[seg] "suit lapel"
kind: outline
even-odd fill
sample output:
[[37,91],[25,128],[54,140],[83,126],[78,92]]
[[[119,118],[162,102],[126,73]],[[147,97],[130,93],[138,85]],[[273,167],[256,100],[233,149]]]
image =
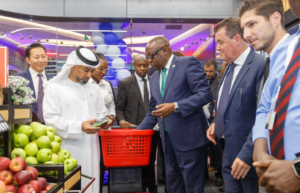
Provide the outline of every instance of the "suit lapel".
[[143,101],[142,98],[141,92],[136,78],[134,73],[132,76],[132,82],[131,80],[132,86],[132,87],[137,98],[143,109],[145,110],[145,106]]
[[160,80],[159,82],[160,76],[160,70],[156,70],[158,71],[155,71],[151,77],[151,82],[154,84],[151,84],[150,89],[152,94],[156,101],[160,104],[162,103],[161,95],[160,94]]
[[178,59],[175,55],[170,65],[168,73],[166,82],[164,92],[163,98],[165,98],[167,91],[171,81],[173,75],[176,68],[177,63],[178,61]]
[[250,69],[251,65],[250,65],[253,59],[255,52],[251,50],[247,57],[246,61],[245,62],[239,72],[235,80],[230,92],[230,96],[229,94],[227,108],[230,103],[234,95],[234,94],[236,91],[242,80],[249,69]]

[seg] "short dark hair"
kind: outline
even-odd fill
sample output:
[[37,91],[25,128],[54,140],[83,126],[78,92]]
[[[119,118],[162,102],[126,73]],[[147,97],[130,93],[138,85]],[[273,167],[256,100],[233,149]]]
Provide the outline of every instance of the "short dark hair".
[[104,54],[96,52],[94,53],[98,56],[99,60],[106,61],[107,61],[107,59],[104,55]]
[[226,35],[227,36],[231,39],[236,35],[240,35],[243,40],[243,33],[242,29],[240,25],[240,19],[238,18],[230,17],[228,18],[223,20],[216,25],[214,29],[214,31],[215,35],[218,31],[224,27],[225,27]]
[[209,66],[213,65],[215,70],[216,68],[217,70],[217,62],[213,59],[209,60],[208,59],[205,63],[205,66],[209,67]]
[[276,11],[280,13],[281,17],[281,24],[284,29],[284,9],[283,4],[281,0],[247,0],[242,2],[241,2],[238,7],[239,13],[239,17],[241,17],[246,11],[255,10],[255,14],[258,15],[262,16],[268,21],[269,21],[269,17]]
[[30,58],[30,53],[31,49],[38,48],[38,47],[42,48],[45,52],[46,54],[46,49],[45,48],[42,44],[38,43],[33,43],[27,47],[25,51],[26,57]]

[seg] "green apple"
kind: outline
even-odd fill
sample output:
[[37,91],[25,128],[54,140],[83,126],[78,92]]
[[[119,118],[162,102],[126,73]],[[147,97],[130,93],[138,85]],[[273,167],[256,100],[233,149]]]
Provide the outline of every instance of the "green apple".
[[51,161],[55,163],[56,164],[60,163],[59,162],[59,156],[57,154],[53,153],[52,154]]
[[46,126],[47,131],[50,132],[51,132],[55,135],[56,132],[54,128],[50,126]]
[[47,135],[51,142],[54,141],[54,134],[51,132],[47,131]]
[[24,149],[26,153],[27,156],[35,156],[37,153],[39,149],[38,148],[37,144],[35,143],[28,143],[25,147]]
[[27,164],[38,164],[39,163],[37,159],[35,158],[37,157],[28,156],[28,158],[27,156],[25,160]]
[[39,162],[42,163],[46,162],[51,160],[52,154],[51,150],[50,149],[42,148],[44,149],[40,149],[38,152],[36,157]]
[[69,156],[71,156],[69,151],[64,149],[62,149],[62,154],[63,152],[64,158],[65,160],[69,158],[71,157]]
[[32,129],[42,124],[38,122],[31,122],[33,123],[29,123],[31,124],[29,125]]
[[21,134],[16,134],[14,138],[14,146],[18,148],[22,148],[26,146],[29,142],[29,139],[27,135],[20,133]]
[[29,141],[33,141],[37,139],[34,134],[32,134],[29,139],[31,140]]
[[51,147],[50,143],[50,139],[46,136],[42,136],[38,138],[37,141],[37,145],[40,149],[45,148],[50,148]]
[[70,159],[74,162],[75,168],[77,165],[77,160],[74,158],[68,158]]
[[64,173],[66,176],[69,172],[65,166],[64,169]]
[[22,157],[24,160],[26,157],[26,152],[21,148],[15,148],[11,153],[11,159],[15,158],[16,157]]
[[19,133],[17,134],[22,133],[28,136],[29,138],[31,136],[32,132],[32,128],[30,126],[26,125],[21,125],[23,126],[19,127],[17,133]]
[[62,140],[60,136],[55,135],[54,137],[54,141],[58,142],[61,147],[62,144]]
[[37,144],[37,140],[34,140],[29,143],[33,143]]
[[50,141],[50,148],[52,152],[53,153],[57,154],[60,150],[60,146],[56,141],[52,141],[51,143]]
[[[52,176],[50,175],[54,175],[55,171],[43,171],[42,173],[45,175]],[[46,161],[48,162],[44,162],[44,164],[56,164],[52,161]]]
[[64,155],[62,151],[59,151],[58,153],[59,159],[59,163],[64,163]]
[[73,160],[69,159],[65,159],[64,162],[64,167],[69,171],[73,170],[75,168],[75,164]]
[[36,138],[38,138],[42,136],[45,136],[47,134],[47,130],[45,125],[40,124],[40,125],[34,127],[33,129],[33,133]]

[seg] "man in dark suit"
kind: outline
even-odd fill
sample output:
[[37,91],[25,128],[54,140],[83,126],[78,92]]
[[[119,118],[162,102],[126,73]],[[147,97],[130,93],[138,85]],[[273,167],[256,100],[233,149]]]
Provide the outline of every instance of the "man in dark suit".
[[[213,97],[213,101],[209,104],[209,109],[211,117],[207,119],[209,120],[210,125],[213,120],[215,116],[214,107],[215,107],[215,103],[218,87],[221,81],[221,79],[217,74],[217,64],[215,60],[211,59],[212,60],[207,60],[204,65],[204,69],[206,73],[207,80],[208,80]],[[215,182],[216,186],[218,187],[223,185],[223,180],[222,173],[221,168],[222,170],[222,151],[219,139],[216,139],[217,145],[214,145],[211,141],[208,145],[209,149],[210,161],[210,168],[208,168],[209,173],[210,172],[215,170],[216,181]]]
[[[135,57],[133,65],[135,69],[135,73],[131,76],[119,82],[118,89],[116,108],[116,114],[119,125],[123,128],[128,128],[134,125],[139,125],[142,121],[148,111],[149,105],[150,96],[149,77],[147,73],[149,66],[149,64],[144,55],[139,55]],[[155,193],[157,192],[157,188],[155,179],[155,170],[154,166],[156,158],[156,152],[159,135],[159,131],[154,131],[154,135],[152,137],[150,159],[149,165],[143,168],[143,182],[150,192]],[[147,129],[155,128],[153,127]]]
[[29,69],[23,72],[12,75],[15,76],[20,76],[25,78],[30,81],[29,86],[33,91],[34,92],[33,97],[36,98],[36,102],[32,104],[32,109],[33,113],[37,116],[41,123],[44,123],[43,115],[43,111],[42,107],[44,94],[43,87],[43,83],[47,82],[47,81],[53,77],[49,74],[45,73],[45,69],[48,63],[48,57],[46,54],[46,50],[44,46],[42,44],[38,43],[32,43],[31,45],[27,47],[25,51],[26,55],[26,61],[29,63],[30,67]]
[[172,192],[181,193],[185,192],[189,193],[204,192],[205,170],[205,148],[208,141],[205,135],[208,124],[202,107],[206,104],[212,101],[212,95],[203,69],[199,61],[193,57],[178,57],[173,55],[169,41],[163,37],[156,37],[149,42],[146,47],[146,51],[147,59],[156,70],[150,79],[151,95],[149,110],[143,122],[139,125],[138,129],[148,129],[154,127],[158,121],[165,158],[167,192]]
[[215,135],[219,138],[224,135],[225,141],[225,145],[223,153],[222,174],[226,185],[225,192],[236,193],[244,192],[249,193],[258,192],[258,179],[255,170],[252,166],[252,158],[253,150],[252,135],[251,131],[255,121],[257,96],[264,68],[264,58],[253,51],[243,39],[243,32],[240,26],[240,20],[236,18],[229,18],[218,23],[214,30],[217,43],[217,51],[219,51],[221,60],[231,63],[227,67],[219,87],[216,102],[216,116],[213,122],[207,132],[207,136],[211,141],[215,143]]

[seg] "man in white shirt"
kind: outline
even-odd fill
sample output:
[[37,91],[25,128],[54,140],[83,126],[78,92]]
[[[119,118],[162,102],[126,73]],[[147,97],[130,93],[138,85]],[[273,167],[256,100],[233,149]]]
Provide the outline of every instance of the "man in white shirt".
[[219,51],[221,60],[231,63],[227,67],[221,81],[219,90],[217,94],[215,112],[216,110],[216,116],[213,122],[207,131],[207,136],[209,140],[216,144],[215,137],[221,138],[224,134],[225,141],[225,145],[223,153],[222,168],[222,172],[225,185],[225,192],[236,193],[244,192],[249,193],[258,192],[258,179],[252,164],[253,144],[251,139],[252,135],[251,133],[252,127],[255,121],[255,116],[258,90],[263,73],[264,58],[251,50],[248,43],[243,40],[243,32],[240,26],[240,20],[236,18],[227,18],[216,25],[214,30],[217,43],[216,51]]
[[15,76],[21,76],[25,78],[30,81],[30,82],[28,86],[34,91],[33,98],[34,96],[36,98],[36,102],[32,104],[32,109],[33,113],[37,116],[41,123],[44,123],[43,114],[43,108],[42,108],[44,93],[43,88],[43,84],[47,82],[47,81],[53,77],[49,74],[45,73],[45,69],[48,63],[48,57],[46,54],[46,50],[44,46],[42,44],[38,43],[32,43],[31,45],[27,47],[25,52],[26,54],[26,61],[29,63],[30,67],[29,69],[23,72],[12,75]]
[[[82,166],[82,173],[96,178],[95,182],[88,188],[87,192],[92,193],[99,192],[100,160],[100,153],[98,131],[102,128],[98,127],[92,127],[91,123],[98,119],[106,117],[106,108],[100,92],[101,92],[99,87],[89,81],[93,70],[99,66],[99,58],[90,50],[84,47],[80,47],[69,55],[65,65],[64,64],[61,72],[54,78],[45,84],[45,94],[43,106],[44,110],[44,116],[46,124],[55,128],[57,134],[63,139],[62,148],[70,151],[72,157],[78,160],[78,164]],[[89,181],[83,178],[82,181],[82,187],[85,187]],[[108,126],[102,129],[107,129],[111,123],[109,120]]]

